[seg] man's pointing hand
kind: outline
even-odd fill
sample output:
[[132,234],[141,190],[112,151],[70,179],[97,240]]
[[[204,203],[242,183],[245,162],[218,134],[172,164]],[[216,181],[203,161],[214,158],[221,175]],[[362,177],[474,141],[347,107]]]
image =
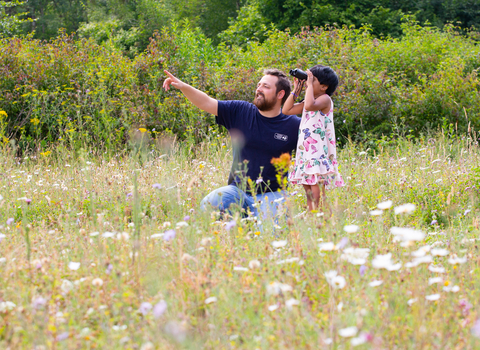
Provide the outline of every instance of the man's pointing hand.
[[164,80],[163,87],[167,92],[170,88],[170,85],[176,88],[181,90],[181,89],[184,85],[184,83],[174,76],[169,72],[166,70],[164,70],[168,77],[165,81]]

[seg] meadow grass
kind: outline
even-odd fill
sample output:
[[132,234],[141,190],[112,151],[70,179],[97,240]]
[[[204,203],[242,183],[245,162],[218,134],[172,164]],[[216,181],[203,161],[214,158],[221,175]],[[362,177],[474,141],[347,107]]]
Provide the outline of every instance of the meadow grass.
[[480,347],[479,298],[480,275],[478,254],[480,167],[480,151],[473,135],[447,137],[441,133],[430,138],[378,142],[375,151],[351,144],[339,151],[340,171],[348,185],[326,193],[330,210],[308,213],[302,188],[289,188],[277,223],[241,217],[239,212],[221,216],[217,211],[201,211],[198,204],[209,191],[226,183],[231,157],[228,141],[220,136],[203,145],[186,148],[175,144],[167,151],[154,151],[110,157],[90,151],[73,155],[64,150],[18,158],[5,148],[0,155],[0,277],[0,347],[6,349],[352,349],[472,349]]

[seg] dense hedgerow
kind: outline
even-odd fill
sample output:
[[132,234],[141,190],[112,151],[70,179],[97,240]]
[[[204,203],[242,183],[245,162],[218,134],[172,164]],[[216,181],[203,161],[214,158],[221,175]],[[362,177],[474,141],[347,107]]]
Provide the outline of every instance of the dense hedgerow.
[[187,25],[175,25],[154,34],[147,50],[132,60],[107,44],[99,46],[90,40],[78,40],[64,34],[50,42],[16,38],[0,40],[0,111],[0,133],[4,143],[14,140],[23,149],[43,148],[52,144],[62,144],[78,148],[91,145],[104,149],[115,149],[134,139],[135,133],[147,138],[137,130],[148,130],[148,138],[166,134],[195,142],[207,138],[214,123],[213,118],[189,104],[178,91],[164,92],[161,87],[165,77],[163,70],[168,69],[178,77],[218,99],[252,99],[255,86],[264,68],[275,67],[287,71],[293,67],[307,68],[316,64],[331,65],[337,72],[342,82],[334,95],[336,129],[340,140],[366,141],[373,144],[379,139],[400,135],[417,135],[435,128],[452,126],[461,131],[480,127],[480,103],[478,69],[480,65],[480,49],[472,36],[459,35],[453,27],[447,27],[442,31],[432,27],[420,27],[414,21],[403,24],[403,36],[399,39],[375,39],[369,29],[331,28],[307,30],[295,35],[286,32],[272,31],[263,43],[252,42],[245,47],[221,45],[216,47],[198,30]]

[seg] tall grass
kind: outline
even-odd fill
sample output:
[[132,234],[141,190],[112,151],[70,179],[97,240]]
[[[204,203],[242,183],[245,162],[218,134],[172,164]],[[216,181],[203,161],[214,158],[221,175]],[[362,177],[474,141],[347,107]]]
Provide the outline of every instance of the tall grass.
[[[283,208],[291,213],[290,220],[282,219],[276,223],[265,221],[260,231],[253,220],[242,219],[239,213],[221,217],[214,211],[200,212],[199,201],[211,190],[225,184],[231,159],[228,141],[218,136],[192,150],[189,156],[178,144],[161,150],[141,149],[112,159],[89,151],[74,156],[62,150],[48,154],[16,158],[9,149],[2,150],[0,166],[0,232],[3,238],[0,244],[0,344],[2,348],[21,349],[133,348],[142,349],[237,349],[309,349],[328,348],[337,349],[364,348],[391,349],[478,348],[478,290],[480,286],[478,254],[480,169],[478,144],[472,135],[449,135],[445,132],[434,136],[393,142],[378,141],[376,150],[349,143],[338,155],[347,187],[327,193],[331,213],[305,213],[305,196],[301,188],[290,188]],[[426,237],[406,244],[394,240],[390,230],[393,226],[421,230]],[[372,262],[377,255],[389,253],[402,266],[397,270],[376,269]],[[350,248],[370,248],[363,268],[344,260]],[[333,269],[347,282],[343,289],[329,286],[325,274]],[[433,261],[408,268],[416,257],[411,254],[421,248]],[[371,215],[378,203],[390,200],[394,203],[379,216]],[[393,208],[408,203],[416,204],[412,213],[395,214]],[[447,256],[432,256],[433,248],[447,249]],[[333,250],[320,251],[319,243],[334,243]],[[466,262],[448,263],[454,257],[466,258]],[[428,284],[432,277],[440,277],[439,283]],[[444,266],[444,274],[430,271]]]

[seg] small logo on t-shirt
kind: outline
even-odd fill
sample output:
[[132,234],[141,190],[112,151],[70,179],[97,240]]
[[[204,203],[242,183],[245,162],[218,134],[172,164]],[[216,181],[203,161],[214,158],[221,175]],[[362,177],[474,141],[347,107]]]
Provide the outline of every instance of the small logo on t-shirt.
[[283,141],[288,141],[288,135],[281,134],[279,133],[275,133],[274,136],[275,139]]

